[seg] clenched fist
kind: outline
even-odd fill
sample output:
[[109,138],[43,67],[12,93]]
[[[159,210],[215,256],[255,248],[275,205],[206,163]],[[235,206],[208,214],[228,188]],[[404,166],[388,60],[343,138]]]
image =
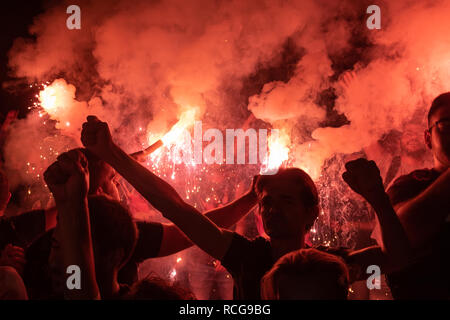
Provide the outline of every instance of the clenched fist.
[[369,161],[363,158],[359,158],[359,159],[347,162],[345,165],[346,170],[342,176],[344,180],[350,187],[354,191],[362,196],[369,201],[383,194],[384,194],[384,188],[382,180],[379,169],[374,161]]
[[86,157],[80,150],[75,149],[68,152],[61,154],[53,164],[48,167],[44,174],[44,178],[55,199],[56,205],[73,200],[83,199],[87,196],[89,188],[89,182],[88,163]]
[[87,121],[82,125],[81,140],[84,146],[100,158],[104,160],[105,156],[110,153],[114,144],[113,143],[110,131],[107,123],[101,121],[95,116],[87,116]]

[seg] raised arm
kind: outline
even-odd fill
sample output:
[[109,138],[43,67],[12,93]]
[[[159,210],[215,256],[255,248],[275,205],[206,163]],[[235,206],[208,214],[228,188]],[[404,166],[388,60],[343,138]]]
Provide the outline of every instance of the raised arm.
[[384,273],[389,272],[403,267],[411,262],[412,255],[410,243],[394,209],[391,204],[388,196],[385,192],[379,170],[374,161],[371,161],[362,158],[349,162],[345,165],[347,171],[343,173],[343,178],[352,189],[359,194],[374,208],[380,224],[381,234],[384,246],[380,247],[375,246],[356,251],[349,255],[349,262],[360,266],[364,271],[370,265],[378,265]]
[[227,251],[232,239],[232,233],[219,227],[193,207],[183,201],[174,188],[148,170],[113,143],[109,129],[107,124],[93,116],[89,116],[86,123],[83,124],[82,137],[81,139],[85,147],[90,150],[99,157],[110,164],[120,174],[148,201],[168,219],[172,221],[194,243],[210,255],[218,259],[222,258]]
[[[241,197],[226,205],[206,212],[205,215],[207,217],[220,228],[228,228],[232,226],[253,209],[257,202],[257,197],[253,187],[257,177],[254,177],[252,185],[249,191],[248,191],[243,195]],[[172,224],[163,224],[163,235],[160,249],[158,255],[160,257],[170,255],[192,246],[192,243],[176,225]]]
[[100,295],[95,276],[95,267],[90,228],[88,207],[87,200],[87,194],[89,187],[89,181],[87,165],[87,161],[83,154],[77,150],[73,150],[59,156],[57,161],[50,166],[44,174],[45,180],[54,197],[59,216],[55,232],[58,236],[62,257],[64,271],[71,265],[75,265],[79,267],[81,271],[81,289],[77,289],[69,290],[66,285],[64,295],[66,299],[99,299]]

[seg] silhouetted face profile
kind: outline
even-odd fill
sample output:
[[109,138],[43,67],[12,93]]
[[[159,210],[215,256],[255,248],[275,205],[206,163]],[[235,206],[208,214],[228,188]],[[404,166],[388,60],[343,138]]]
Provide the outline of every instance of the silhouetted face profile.
[[100,160],[93,165],[93,169],[89,165],[90,183],[90,187],[89,194],[105,194],[115,200],[120,200],[119,192],[117,186],[117,174],[115,170],[108,164],[104,161]]
[[89,195],[106,195],[115,200],[119,201],[120,197],[118,189],[118,176],[115,170],[107,163],[99,158],[87,149],[83,148],[76,148],[79,150],[85,155],[88,161],[89,181]]
[[425,134],[426,141],[427,145],[432,151],[435,159],[447,167],[450,167],[450,102],[446,105],[439,108],[431,115],[429,123],[429,128]]

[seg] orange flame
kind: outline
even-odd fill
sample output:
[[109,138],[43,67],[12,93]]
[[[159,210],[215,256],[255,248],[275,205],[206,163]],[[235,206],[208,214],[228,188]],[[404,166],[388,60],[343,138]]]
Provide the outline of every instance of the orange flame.
[[38,98],[40,102],[41,107],[52,117],[56,117],[67,105],[69,105],[68,101],[72,98],[73,93],[68,90],[69,89],[67,84],[64,80],[60,81],[59,78],[50,85],[43,84],[44,89],[39,92]]
[[85,118],[88,114],[88,103],[84,101],[79,101],[75,99],[76,89],[74,85],[68,83],[62,78],[53,81],[50,85],[42,84],[43,89],[36,96],[40,102],[36,104],[42,108],[39,112],[39,116],[42,117],[46,112],[50,117],[50,118],[57,121],[56,128],[63,130],[66,134],[73,135],[78,135],[77,131],[85,120]]
[[276,172],[282,165],[285,162],[289,159],[289,152],[290,138],[286,131],[287,130],[282,129],[277,131],[272,130],[272,132],[268,139],[268,147],[269,151],[268,156],[266,160],[263,164],[260,173],[263,174],[267,174],[270,172]]
[[183,132],[185,130],[189,127],[193,125],[195,120],[195,116],[197,112],[197,108],[194,107],[185,111],[181,114],[178,122],[173,126],[169,132],[164,135],[161,139],[166,147],[167,146],[175,143],[179,138]]

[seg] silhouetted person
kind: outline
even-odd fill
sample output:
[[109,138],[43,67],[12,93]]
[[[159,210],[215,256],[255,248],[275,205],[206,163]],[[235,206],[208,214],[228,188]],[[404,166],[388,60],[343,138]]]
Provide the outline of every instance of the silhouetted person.
[[[434,160],[434,168],[417,170],[396,179],[387,192],[412,245],[417,262],[401,271],[393,273],[388,276],[388,280],[394,299],[450,299],[450,276],[448,272],[450,265],[450,226],[449,222],[450,200],[450,92],[439,95],[433,101],[428,114],[428,128],[424,131],[425,144],[431,150]],[[378,235],[378,243],[382,242]]]
[[[45,180],[54,197],[58,213],[58,220],[57,225],[52,235],[52,245],[49,258],[49,263],[53,292],[57,294],[63,294],[66,299],[105,299],[118,298],[125,294],[128,288],[120,285],[117,278],[120,269],[132,255],[137,239],[137,230],[130,214],[121,204],[116,201],[101,195],[92,195],[88,197],[89,183],[89,175],[87,161],[81,150],[75,149],[60,155],[57,161],[47,168],[44,174]],[[68,272],[68,266],[75,266],[79,268],[78,276],[80,284],[78,288],[68,288],[69,278],[74,271]]]

